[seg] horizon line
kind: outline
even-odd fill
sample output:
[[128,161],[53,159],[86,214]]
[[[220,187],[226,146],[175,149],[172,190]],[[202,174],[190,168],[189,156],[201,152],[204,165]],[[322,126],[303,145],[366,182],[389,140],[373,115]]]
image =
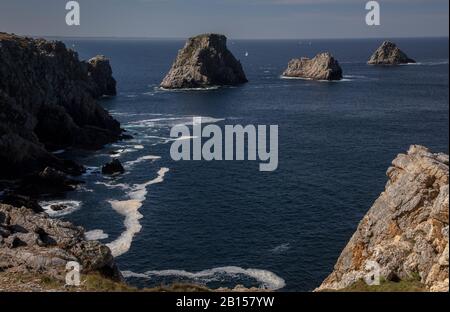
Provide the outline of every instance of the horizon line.
[[[381,40],[390,39],[449,39],[449,35],[437,35],[435,36],[378,36],[356,37],[336,37],[332,38],[328,37],[304,38],[294,37],[280,38],[268,37],[240,38],[226,37],[230,40],[286,40],[284,41],[291,40],[354,40],[377,39],[383,39]],[[17,34],[12,32],[9,34],[14,34],[20,36],[36,38],[79,39],[93,40],[97,39],[102,40],[185,40],[196,35],[193,35],[182,37],[157,37],[135,36],[93,36],[49,35],[29,35],[25,35]]]

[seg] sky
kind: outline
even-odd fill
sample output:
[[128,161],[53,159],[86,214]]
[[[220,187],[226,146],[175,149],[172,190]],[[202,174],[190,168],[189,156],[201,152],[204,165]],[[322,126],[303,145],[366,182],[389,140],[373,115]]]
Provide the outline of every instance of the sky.
[[117,37],[160,38],[185,38],[196,34],[212,32],[222,33],[233,39],[290,39],[343,38],[448,37],[449,13],[449,0],[379,0],[381,11],[381,26],[367,26],[365,22],[367,0],[79,0],[81,11],[81,26],[68,26],[65,21],[67,0],[0,0],[0,31],[33,36]]

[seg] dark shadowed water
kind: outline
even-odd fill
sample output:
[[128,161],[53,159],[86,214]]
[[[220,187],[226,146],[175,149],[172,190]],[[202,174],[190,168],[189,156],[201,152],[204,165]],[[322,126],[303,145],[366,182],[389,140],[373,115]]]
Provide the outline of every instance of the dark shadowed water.
[[[119,96],[101,102],[133,136],[135,140],[114,144],[94,154],[67,151],[67,155],[90,167],[85,186],[66,196],[75,209],[62,217],[85,226],[92,238],[102,238],[105,243],[112,242],[119,266],[130,282],[140,286],[149,286],[176,281],[193,281],[214,287],[242,285],[261,286],[290,291],[308,291],[314,289],[331,272],[337,258],[362,217],[383,189],[386,181],[385,172],[396,155],[407,150],[410,144],[423,144],[435,151],[448,153],[449,101],[448,39],[402,39],[395,42],[420,64],[394,67],[375,67],[364,64],[382,40],[260,41],[229,41],[229,48],[242,62],[250,82],[241,87],[202,91],[167,92],[156,89],[184,41],[102,41],[65,39],[84,59],[99,54],[110,56],[118,87]],[[258,162],[175,162],[171,160],[169,131],[173,125],[192,122],[191,116],[202,116],[208,122],[223,126],[227,124],[279,124],[279,169],[274,172],[258,172]],[[346,78],[340,82],[320,82],[279,79],[290,58],[313,55],[322,51],[331,51],[341,64]],[[104,178],[97,168],[116,156],[126,165],[127,173],[117,178]]]

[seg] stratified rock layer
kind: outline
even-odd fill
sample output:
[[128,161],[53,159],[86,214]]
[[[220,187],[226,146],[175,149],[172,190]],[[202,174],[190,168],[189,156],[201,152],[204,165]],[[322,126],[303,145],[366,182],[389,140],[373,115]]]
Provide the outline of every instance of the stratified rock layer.
[[81,266],[82,273],[98,272],[113,279],[120,280],[121,276],[108,247],[96,241],[87,241],[84,236],[84,228],[73,226],[71,223],[49,218],[45,213],[38,214],[25,207],[18,208],[0,203],[0,271],[8,271],[24,273],[41,273],[64,281],[67,262],[72,261],[78,262]]
[[195,88],[205,88],[215,86],[246,84],[247,80],[241,64],[228,49],[226,45],[227,39],[225,36],[216,34],[204,34],[189,39],[183,49],[180,50],[176,59],[171,69],[162,82],[161,87],[166,89]]
[[49,166],[64,170],[65,164],[47,150],[72,146],[90,149],[98,148],[117,139],[121,133],[120,125],[96,102],[96,98],[104,94],[110,95],[115,93],[109,64],[103,57],[96,58],[89,63],[79,61],[77,54],[58,41],[51,42],[41,39],[25,38],[0,32],[0,177],[14,177],[37,171]]
[[350,241],[343,251],[336,264],[334,270],[322,284],[318,290],[345,288],[366,277],[365,265],[373,261],[379,264],[381,276],[388,280],[405,280],[420,277],[422,283],[432,291],[448,291],[449,287],[449,250],[449,156],[444,154],[433,154],[423,146],[412,146],[407,153],[398,155],[387,172],[389,180],[384,191],[376,201],[359,225]]
[[374,53],[369,60],[367,64],[374,65],[395,65],[412,63],[416,63],[415,60],[411,59],[402,51],[396,46],[396,44],[389,41],[385,41]]
[[309,79],[316,80],[341,80],[343,77],[343,73],[342,69],[339,64],[330,53],[320,53],[312,59],[307,58],[303,57],[299,59],[294,59],[289,62],[288,67],[283,74],[284,77],[297,78]]

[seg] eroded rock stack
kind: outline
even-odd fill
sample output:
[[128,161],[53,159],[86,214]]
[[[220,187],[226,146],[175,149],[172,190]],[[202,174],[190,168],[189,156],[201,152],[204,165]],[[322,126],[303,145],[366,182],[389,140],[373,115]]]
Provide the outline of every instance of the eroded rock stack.
[[49,166],[65,171],[67,165],[48,151],[72,146],[90,149],[96,149],[107,143],[117,140],[122,132],[120,125],[95,101],[99,96],[115,94],[115,89],[109,64],[104,57],[96,57],[88,63],[79,61],[77,54],[73,51],[66,48],[62,42],[21,37],[0,32],[0,177],[16,177],[43,169]]
[[115,96],[117,92],[116,89],[116,81],[112,75],[112,70],[109,59],[102,55],[99,55],[92,58],[88,61],[88,74],[93,80],[92,84],[95,86],[94,89],[95,94],[93,95],[97,98],[104,95],[109,96]]
[[407,154],[399,154],[387,172],[388,180],[385,190],[376,201],[359,225],[350,241],[341,254],[333,271],[323,283],[318,290],[345,288],[364,278],[367,274],[365,267],[369,261],[373,261],[379,265],[381,276],[388,280],[407,280],[418,276],[423,284],[431,291],[449,291],[449,285],[449,180],[449,156],[444,154],[434,154],[424,147],[420,146],[411,146]]
[[82,273],[99,273],[114,280],[120,280],[121,276],[108,247],[96,241],[87,241],[84,236],[84,228],[73,226],[71,223],[49,218],[45,213],[38,214],[24,207],[18,208],[0,203],[0,271],[13,271],[17,273],[40,273],[59,280],[64,280],[67,262],[76,261],[81,265]]
[[397,47],[395,43],[388,41],[384,41],[382,45],[376,50],[369,60],[367,64],[374,65],[395,65],[412,63],[416,63],[415,60],[411,59],[402,51]]
[[309,79],[316,80],[341,80],[343,77],[343,72],[337,60],[329,53],[320,53],[311,59],[304,57],[298,59],[294,59],[289,62],[288,67],[283,74],[284,77],[297,78]]
[[171,69],[162,82],[161,87],[166,89],[197,88],[205,88],[213,86],[236,85],[248,82],[241,64],[228,49],[226,45],[227,39],[225,36],[216,34],[204,34],[189,39],[183,49],[180,50],[176,59]]

